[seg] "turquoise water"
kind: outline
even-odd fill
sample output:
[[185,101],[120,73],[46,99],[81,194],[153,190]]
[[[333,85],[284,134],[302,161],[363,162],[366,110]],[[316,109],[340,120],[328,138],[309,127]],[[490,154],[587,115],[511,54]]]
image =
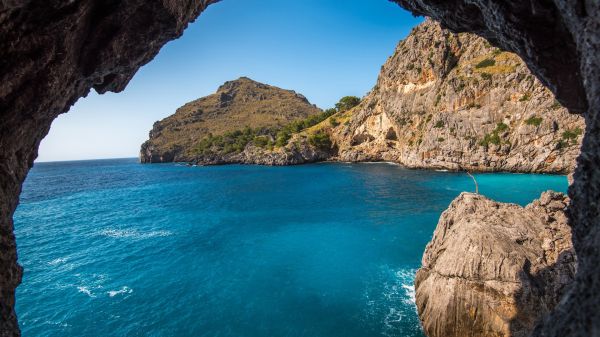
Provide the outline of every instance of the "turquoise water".
[[[424,248],[434,229],[440,214],[461,191],[474,189],[471,179],[464,174],[407,170],[391,164],[320,164],[290,167],[225,166],[213,167],[186,167],[173,164],[141,165],[130,159],[36,164],[25,183],[15,222],[20,263],[26,268],[23,281],[17,292],[17,310],[24,336],[344,336],[422,336],[414,306],[413,278]],[[477,174],[481,192],[496,199],[525,204],[547,189],[566,191],[566,177],[541,175]]]

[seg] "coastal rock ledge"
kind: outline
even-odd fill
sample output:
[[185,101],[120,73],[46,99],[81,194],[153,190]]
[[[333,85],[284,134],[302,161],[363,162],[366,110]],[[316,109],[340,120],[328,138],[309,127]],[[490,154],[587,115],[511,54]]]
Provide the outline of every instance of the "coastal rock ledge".
[[441,217],[434,233],[432,241],[428,244],[415,280],[417,309],[425,332],[429,337],[529,336],[538,320],[553,310],[574,279],[576,267],[576,259],[571,240],[571,232],[565,212],[569,199],[563,194],[549,191],[542,194],[541,198],[524,207],[513,204],[499,203],[477,194],[463,193],[455,199]]

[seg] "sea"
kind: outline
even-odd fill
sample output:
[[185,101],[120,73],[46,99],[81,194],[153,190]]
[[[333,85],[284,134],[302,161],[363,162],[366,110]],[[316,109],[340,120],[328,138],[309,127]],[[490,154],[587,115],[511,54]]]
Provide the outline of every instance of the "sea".
[[[441,213],[462,191],[474,191],[474,181],[464,173],[412,170],[388,163],[328,163],[282,167],[240,166],[191,167],[179,164],[140,165],[136,159],[36,163],[27,178],[14,219],[20,264],[24,267],[23,281],[16,291],[16,309],[23,336],[162,336],[261,337],[265,336],[318,337],[423,336],[415,306],[414,276],[426,244],[431,238]],[[496,200],[526,205],[546,190],[567,192],[566,176],[526,174],[475,174],[481,193]]]

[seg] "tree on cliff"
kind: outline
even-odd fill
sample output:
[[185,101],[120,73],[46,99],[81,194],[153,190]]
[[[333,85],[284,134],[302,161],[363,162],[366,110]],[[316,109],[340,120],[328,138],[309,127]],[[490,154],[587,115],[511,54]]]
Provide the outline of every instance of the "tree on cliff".
[[353,108],[359,104],[361,99],[355,96],[346,96],[342,98],[341,98],[338,103],[335,104],[335,108],[336,108],[338,112],[343,112]]

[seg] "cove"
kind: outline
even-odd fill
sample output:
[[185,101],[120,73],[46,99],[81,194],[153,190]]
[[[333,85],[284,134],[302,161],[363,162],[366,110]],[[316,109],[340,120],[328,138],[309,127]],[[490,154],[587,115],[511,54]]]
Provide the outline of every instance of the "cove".
[[[473,181],[463,173],[411,170],[385,163],[363,164],[330,163],[282,167],[239,166],[187,167],[175,164],[139,165],[135,159],[37,163],[26,180],[15,217],[19,259],[25,270],[22,286],[17,289],[17,311],[23,336],[353,336],[422,336],[414,305],[413,276],[441,213],[461,191],[474,191]],[[568,184],[565,176],[517,174],[477,174],[480,193],[499,201],[527,204],[548,189],[565,192]]]

